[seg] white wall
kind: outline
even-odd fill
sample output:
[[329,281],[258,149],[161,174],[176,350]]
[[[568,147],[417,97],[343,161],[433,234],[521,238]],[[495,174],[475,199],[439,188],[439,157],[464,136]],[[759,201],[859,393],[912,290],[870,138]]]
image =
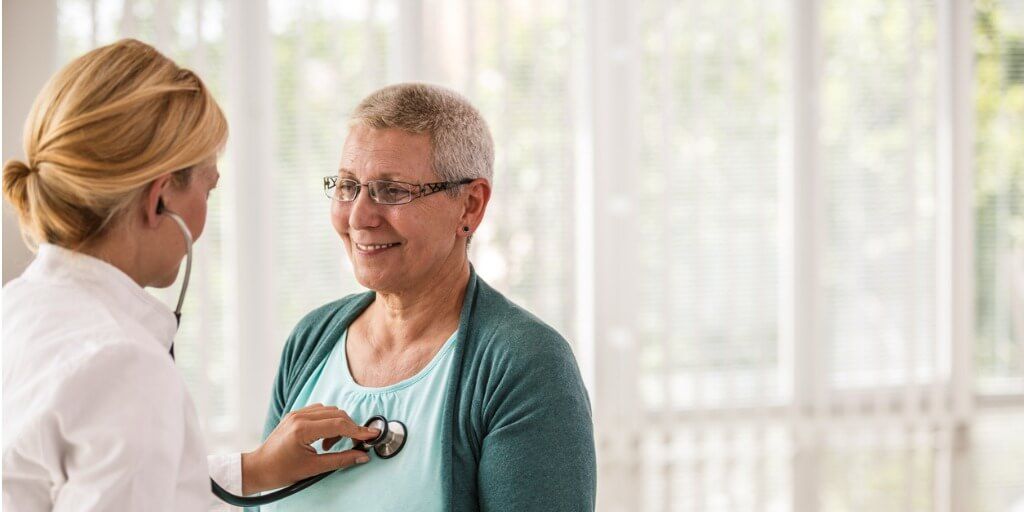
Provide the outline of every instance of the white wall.
[[[2,67],[3,72],[2,101],[2,159],[23,158],[22,138],[23,126],[36,95],[54,70],[56,62],[56,0],[4,0],[2,16],[3,20]],[[2,282],[6,282],[21,274],[33,256],[22,240],[15,215],[5,200],[3,206],[3,255]]]

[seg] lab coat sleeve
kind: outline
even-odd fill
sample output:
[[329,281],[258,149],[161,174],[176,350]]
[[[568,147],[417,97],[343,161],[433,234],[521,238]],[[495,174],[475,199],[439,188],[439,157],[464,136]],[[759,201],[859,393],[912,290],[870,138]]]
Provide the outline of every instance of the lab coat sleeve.
[[58,512],[75,510],[116,511],[128,510],[175,511],[181,507],[175,503],[185,441],[184,406],[184,389],[177,371],[165,353],[153,350],[142,350],[137,343],[108,343],[97,348],[88,360],[68,370],[71,374],[57,394],[56,400],[61,403],[49,424],[55,426],[51,435],[59,437],[59,461],[67,480],[55,497],[53,510]]
[[511,345],[510,356],[492,365],[488,372],[489,392],[483,411],[485,430],[481,445],[478,478],[480,509],[485,511],[555,510],[562,511],[593,511],[595,506],[596,482],[596,462],[590,404],[571,350],[565,341],[542,330],[528,331]]
[[241,467],[241,453],[226,454],[210,455],[208,458],[209,469],[211,478],[227,491],[238,496],[242,494]]

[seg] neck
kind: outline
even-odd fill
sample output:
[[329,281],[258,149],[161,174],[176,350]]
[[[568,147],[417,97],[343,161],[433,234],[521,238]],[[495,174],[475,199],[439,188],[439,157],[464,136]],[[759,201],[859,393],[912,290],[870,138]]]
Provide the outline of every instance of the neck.
[[76,251],[90,256],[105,262],[122,271],[141,287],[148,287],[149,281],[138,256],[138,246],[130,236],[113,236],[118,229],[114,228],[108,231],[106,235],[93,240],[75,249]]
[[381,351],[401,350],[438,331],[450,332],[457,328],[467,285],[470,275],[468,260],[463,259],[460,265],[453,265],[436,275],[427,285],[415,290],[398,293],[378,292],[376,301],[371,305],[371,313],[367,327],[370,331],[370,337]]

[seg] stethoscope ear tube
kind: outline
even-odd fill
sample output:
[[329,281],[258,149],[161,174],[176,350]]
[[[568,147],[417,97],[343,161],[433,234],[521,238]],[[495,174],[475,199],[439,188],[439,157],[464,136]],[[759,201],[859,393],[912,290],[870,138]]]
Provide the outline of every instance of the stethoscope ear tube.
[[182,286],[174,313],[179,325],[180,321],[182,308],[189,284],[192,265],[193,253],[193,237],[187,225],[182,217],[162,207],[161,201],[160,213],[166,215],[172,219],[182,232],[186,247],[186,267]]

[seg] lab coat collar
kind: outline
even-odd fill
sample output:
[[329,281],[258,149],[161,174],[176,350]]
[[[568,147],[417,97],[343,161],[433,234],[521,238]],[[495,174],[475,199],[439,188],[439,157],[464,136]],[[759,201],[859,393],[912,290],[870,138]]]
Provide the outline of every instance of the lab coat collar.
[[91,256],[51,244],[41,244],[35,259],[25,272],[26,277],[45,280],[70,281],[81,285],[105,302],[118,322],[131,324],[151,336],[169,351],[177,328],[177,321],[170,308],[145,290],[121,270],[106,262]]

